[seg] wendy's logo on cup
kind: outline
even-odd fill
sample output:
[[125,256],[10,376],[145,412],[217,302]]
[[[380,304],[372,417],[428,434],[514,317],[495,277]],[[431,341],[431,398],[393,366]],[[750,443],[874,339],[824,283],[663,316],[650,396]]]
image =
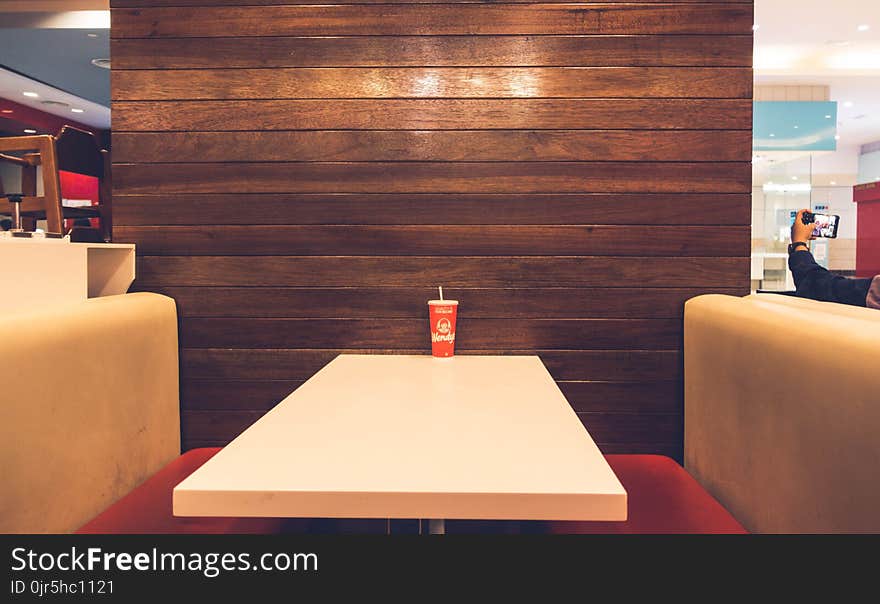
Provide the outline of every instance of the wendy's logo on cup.
[[448,318],[442,318],[437,322],[436,331],[440,334],[445,335],[451,333],[451,324]]
[[454,355],[454,346],[456,338],[456,322],[458,302],[454,300],[432,300],[428,301],[429,309],[429,323],[433,357],[450,357]]

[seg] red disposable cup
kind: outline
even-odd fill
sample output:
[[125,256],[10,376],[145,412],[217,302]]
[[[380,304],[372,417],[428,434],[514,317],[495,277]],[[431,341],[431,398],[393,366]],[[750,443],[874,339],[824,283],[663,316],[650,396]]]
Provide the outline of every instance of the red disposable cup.
[[456,333],[456,322],[458,301],[454,300],[428,300],[429,310],[429,317],[432,347],[432,356],[446,358],[454,356],[454,349]]

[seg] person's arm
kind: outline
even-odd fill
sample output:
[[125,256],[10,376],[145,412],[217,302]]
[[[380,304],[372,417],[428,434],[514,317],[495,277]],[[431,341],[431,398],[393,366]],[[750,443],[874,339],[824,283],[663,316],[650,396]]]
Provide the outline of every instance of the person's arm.
[[[870,279],[852,279],[833,274],[816,263],[810,251],[804,246],[800,246],[790,254],[788,263],[794,279],[797,296],[822,301],[827,301],[860,306],[866,306],[866,297],[871,283]],[[797,215],[793,224],[791,238],[792,243],[812,241],[813,224],[804,225],[801,219],[802,213],[809,210],[801,210]]]

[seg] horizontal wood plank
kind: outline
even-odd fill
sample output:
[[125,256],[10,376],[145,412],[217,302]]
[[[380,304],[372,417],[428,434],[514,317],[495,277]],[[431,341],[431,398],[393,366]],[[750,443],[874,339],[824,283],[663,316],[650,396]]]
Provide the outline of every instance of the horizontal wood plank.
[[751,197],[749,193],[731,194],[660,194],[652,193],[628,194],[333,194],[219,194],[134,195],[116,195],[114,207],[114,224],[122,226],[229,224],[378,224],[420,225],[425,224],[565,224],[692,225],[749,225],[751,221]]
[[[425,318],[427,312],[426,301],[436,294],[435,288],[392,287],[376,288],[253,288],[159,287],[152,291],[175,298],[179,317],[375,318]],[[534,288],[530,289],[488,288],[465,289],[447,286],[444,290],[446,296],[460,301],[462,311],[475,318],[681,318],[685,300],[707,293],[746,294],[743,290],[711,288],[676,288],[647,290],[631,287],[585,288]]]
[[115,227],[115,241],[135,243],[140,254],[181,256],[186,255],[289,255],[324,256],[328,255],[377,256],[507,256],[716,256],[747,256],[749,252],[748,226],[643,226],[637,229],[627,226],[590,225],[582,226],[456,226],[441,225],[419,226],[311,226],[228,225],[214,226]]
[[[306,380],[340,354],[416,354],[424,351],[400,349],[232,349],[228,348],[218,349],[181,349],[182,380],[233,380],[302,382]],[[460,355],[475,354],[538,355],[554,379],[564,381],[605,380],[634,382],[680,380],[682,367],[681,354],[678,350],[655,351],[635,350],[524,350],[520,349],[470,351],[459,348],[455,352]]]
[[[182,321],[180,327],[180,345],[184,348],[280,348],[294,346],[305,348],[385,347],[389,344],[417,350],[430,350],[430,333],[427,321],[416,319],[293,319],[189,318]],[[599,319],[577,320],[545,319],[475,319],[461,315],[457,324],[456,344],[465,349],[474,350],[520,347],[585,350],[676,349],[681,343],[681,319]]]
[[614,444],[625,444],[633,442],[642,443],[674,443],[681,442],[683,435],[683,420],[680,414],[615,413],[614,413],[578,413],[577,415],[595,442]]
[[357,99],[332,100],[164,101],[118,101],[113,103],[114,133],[132,131],[216,131],[343,130],[422,130],[473,129],[477,124],[482,129],[656,129],[752,130],[752,104],[751,100],[721,99],[392,99],[379,100]]
[[[680,442],[683,429],[681,416],[677,414],[601,413],[579,413],[578,417],[590,433],[595,441],[612,444],[639,443],[662,443],[666,444]],[[184,410],[181,414],[182,434],[184,441],[200,441],[227,442],[237,436],[266,413],[264,411]]]
[[[683,464],[683,445],[680,439],[674,442],[622,442],[608,443],[596,442],[597,446],[603,454],[648,454],[668,456],[676,460],[679,464]],[[232,439],[202,439],[184,438],[181,446],[183,452],[191,449],[205,447],[222,447],[228,444]]]
[[693,287],[748,288],[750,258],[678,258],[656,257],[632,258],[594,257],[294,257],[285,256],[247,257],[210,256],[174,257],[139,256],[137,266],[137,285],[142,288],[154,285],[277,287],[339,287],[436,286],[440,283],[462,287],[600,287],[631,285],[644,288]]
[[[352,4],[436,4],[439,0],[312,0],[296,2],[292,0],[109,0],[111,8],[185,7],[190,6],[264,6],[300,4],[320,5],[327,4],[339,5]],[[745,0],[637,0],[639,4],[666,3],[721,3],[743,3]],[[447,4],[493,2],[497,0],[443,0]],[[604,0],[603,4],[608,5],[618,3],[634,3],[636,0]],[[505,4],[525,3],[530,4],[536,0],[503,0]]]
[[118,163],[174,163],[325,161],[673,161],[751,161],[751,133],[747,131],[655,131],[530,130],[464,131],[356,131],[214,132],[182,133],[117,133],[113,140],[113,159]]
[[375,193],[384,192],[413,193],[456,193],[641,192],[684,192],[746,193],[751,190],[752,175],[750,162],[654,162],[649,170],[637,162],[377,162],[309,163],[240,163],[232,167],[223,163],[187,164],[114,164],[114,191],[124,194],[225,193],[233,192],[252,193],[325,192]]
[[685,35],[667,36],[634,35],[630,36],[590,36],[395,36],[215,38],[207,42],[199,38],[114,39],[110,42],[114,69],[252,68],[305,67],[484,66],[651,66],[751,67],[752,36]]
[[112,99],[117,100],[330,99],[395,98],[682,98],[751,98],[753,84],[751,68],[653,67],[505,67],[357,68],[202,69],[196,70],[115,70],[113,74]]
[[[582,381],[563,381],[558,383],[563,394],[576,412],[612,412],[681,413],[681,385],[675,381],[616,382]],[[288,380],[202,380],[189,379],[182,382],[181,397],[187,410],[239,410],[258,411],[271,409],[301,385],[302,381]]]
[[228,410],[267,411],[275,406],[301,385],[304,381],[280,380],[181,380],[181,400],[183,408],[187,410]]
[[753,22],[752,3],[734,4],[498,4],[475,4],[329,5],[325,6],[305,5],[255,7],[241,6],[218,7],[118,9],[111,11],[111,35],[115,38],[198,37],[302,36],[374,35],[611,34],[750,34]]
[[582,381],[566,381],[558,382],[560,389],[575,411],[579,413],[612,412],[647,413],[651,414],[660,413],[681,414],[683,410],[681,383],[675,380],[647,381],[636,382]]

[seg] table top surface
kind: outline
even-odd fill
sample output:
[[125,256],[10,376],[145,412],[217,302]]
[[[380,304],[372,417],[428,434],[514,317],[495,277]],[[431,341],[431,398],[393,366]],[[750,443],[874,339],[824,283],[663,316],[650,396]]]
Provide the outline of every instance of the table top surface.
[[604,458],[537,356],[460,356],[444,359],[413,355],[340,355],[174,489],[174,514],[181,516],[237,516],[620,520],[626,517],[626,493]]

